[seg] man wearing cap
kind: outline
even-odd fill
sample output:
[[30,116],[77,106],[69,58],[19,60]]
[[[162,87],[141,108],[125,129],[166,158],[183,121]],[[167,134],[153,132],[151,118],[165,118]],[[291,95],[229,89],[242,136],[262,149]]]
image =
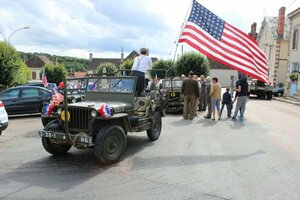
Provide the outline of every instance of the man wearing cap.
[[197,81],[193,79],[194,73],[191,71],[190,70],[189,77],[190,78],[184,79],[184,80],[182,84],[181,91],[181,93],[184,97],[184,103],[183,118],[193,120],[195,113],[195,108],[196,98],[200,97],[199,96],[199,86]]
[[140,97],[141,96],[141,92],[144,90],[145,84],[145,74],[147,71],[152,69],[152,61],[150,57],[146,55],[148,54],[148,52],[146,48],[141,48],[140,51],[140,55],[134,59],[134,61],[133,65],[131,69],[132,71],[131,76],[137,76],[137,77],[136,96]]

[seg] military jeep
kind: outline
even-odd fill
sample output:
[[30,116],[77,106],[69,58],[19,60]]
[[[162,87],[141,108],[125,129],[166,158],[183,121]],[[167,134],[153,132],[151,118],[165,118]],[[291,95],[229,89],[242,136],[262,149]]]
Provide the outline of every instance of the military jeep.
[[162,88],[163,94],[166,100],[166,112],[179,112],[183,111],[184,102],[182,97],[181,96],[181,88],[183,80],[181,79],[175,79],[171,78],[173,79],[164,79],[162,83]]
[[252,79],[248,81],[250,85],[250,94],[257,95],[257,98],[260,99],[266,99],[271,100],[273,96],[273,86],[263,82],[256,79]]
[[65,154],[72,146],[80,149],[93,148],[96,159],[105,164],[109,164],[118,161],[126,146],[126,135],[130,132],[141,132],[146,131],[148,138],[152,141],[158,140],[161,132],[162,124],[161,118],[164,116],[164,111],[159,103],[159,93],[143,93],[143,97],[135,97],[136,77],[91,77],[87,79],[85,96],[84,100],[80,102],[69,104],[66,100],[63,104],[56,107],[53,113],[56,119],[48,123],[43,130],[38,132],[42,139],[42,144],[46,151],[54,155]]

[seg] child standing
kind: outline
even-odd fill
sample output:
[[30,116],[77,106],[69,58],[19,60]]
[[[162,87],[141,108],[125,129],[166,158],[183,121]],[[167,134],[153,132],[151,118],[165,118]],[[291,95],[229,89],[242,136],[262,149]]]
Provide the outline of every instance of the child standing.
[[223,92],[222,105],[220,113],[220,117],[222,115],[222,111],[223,111],[225,104],[227,108],[227,115],[229,119],[231,116],[231,111],[233,106],[232,105],[231,93],[230,95],[229,91],[230,93],[230,89],[228,88],[226,88],[226,92],[224,94]]

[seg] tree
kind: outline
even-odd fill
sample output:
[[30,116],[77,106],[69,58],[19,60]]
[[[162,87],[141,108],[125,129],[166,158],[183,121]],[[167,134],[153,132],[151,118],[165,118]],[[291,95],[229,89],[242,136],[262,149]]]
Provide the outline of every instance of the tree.
[[191,70],[192,71],[193,71],[195,75],[199,75],[197,76],[203,75],[207,76],[209,72],[209,68],[210,64],[207,58],[202,55],[202,54],[194,52],[189,52],[183,54],[176,63],[176,70],[179,75],[183,74],[187,76]]
[[[64,79],[67,75],[67,71],[64,66],[63,64],[58,64],[48,63],[44,65],[43,68],[45,71],[45,72],[47,79],[48,82],[55,83],[58,85],[60,82],[64,80]],[[42,76],[42,72],[41,70],[40,77]]]
[[[153,63],[153,67],[152,76],[153,78],[156,74],[158,78],[165,78],[167,74],[167,76],[173,76],[175,75],[174,71],[175,67],[175,63],[171,60],[165,60],[161,59]],[[158,69],[157,71],[155,70]]]
[[106,76],[111,76],[115,75],[116,71],[117,73],[117,67],[112,63],[107,62],[100,64],[100,65],[96,70],[96,74],[99,76],[108,75]]
[[122,70],[126,70],[126,75],[129,75],[130,73],[130,71],[133,65],[134,61],[133,59],[127,59],[120,65],[120,69]]
[[19,55],[13,46],[12,46],[6,42],[2,42],[1,40],[0,45],[0,85],[8,86],[12,84],[14,77],[14,76],[16,72],[20,66],[21,60]]
[[14,72],[14,76],[12,77],[14,77],[11,85],[19,85],[27,83],[30,79],[31,81],[31,72],[30,70],[24,62],[20,61],[19,66],[19,68]]

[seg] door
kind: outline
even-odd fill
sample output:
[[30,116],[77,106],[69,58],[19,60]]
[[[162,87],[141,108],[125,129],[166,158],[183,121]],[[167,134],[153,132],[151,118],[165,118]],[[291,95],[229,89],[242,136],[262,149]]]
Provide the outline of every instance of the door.
[[14,89],[10,89],[3,92],[0,96],[0,98],[5,106],[6,112],[7,110],[8,115],[16,114],[20,114],[21,112],[22,106],[20,100],[20,89],[18,88]]
[[25,115],[26,114],[36,113],[40,111],[41,103],[40,103],[42,100],[39,94],[39,90],[36,88],[22,88],[21,95],[21,99],[20,97],[22,104],[22,111]]

